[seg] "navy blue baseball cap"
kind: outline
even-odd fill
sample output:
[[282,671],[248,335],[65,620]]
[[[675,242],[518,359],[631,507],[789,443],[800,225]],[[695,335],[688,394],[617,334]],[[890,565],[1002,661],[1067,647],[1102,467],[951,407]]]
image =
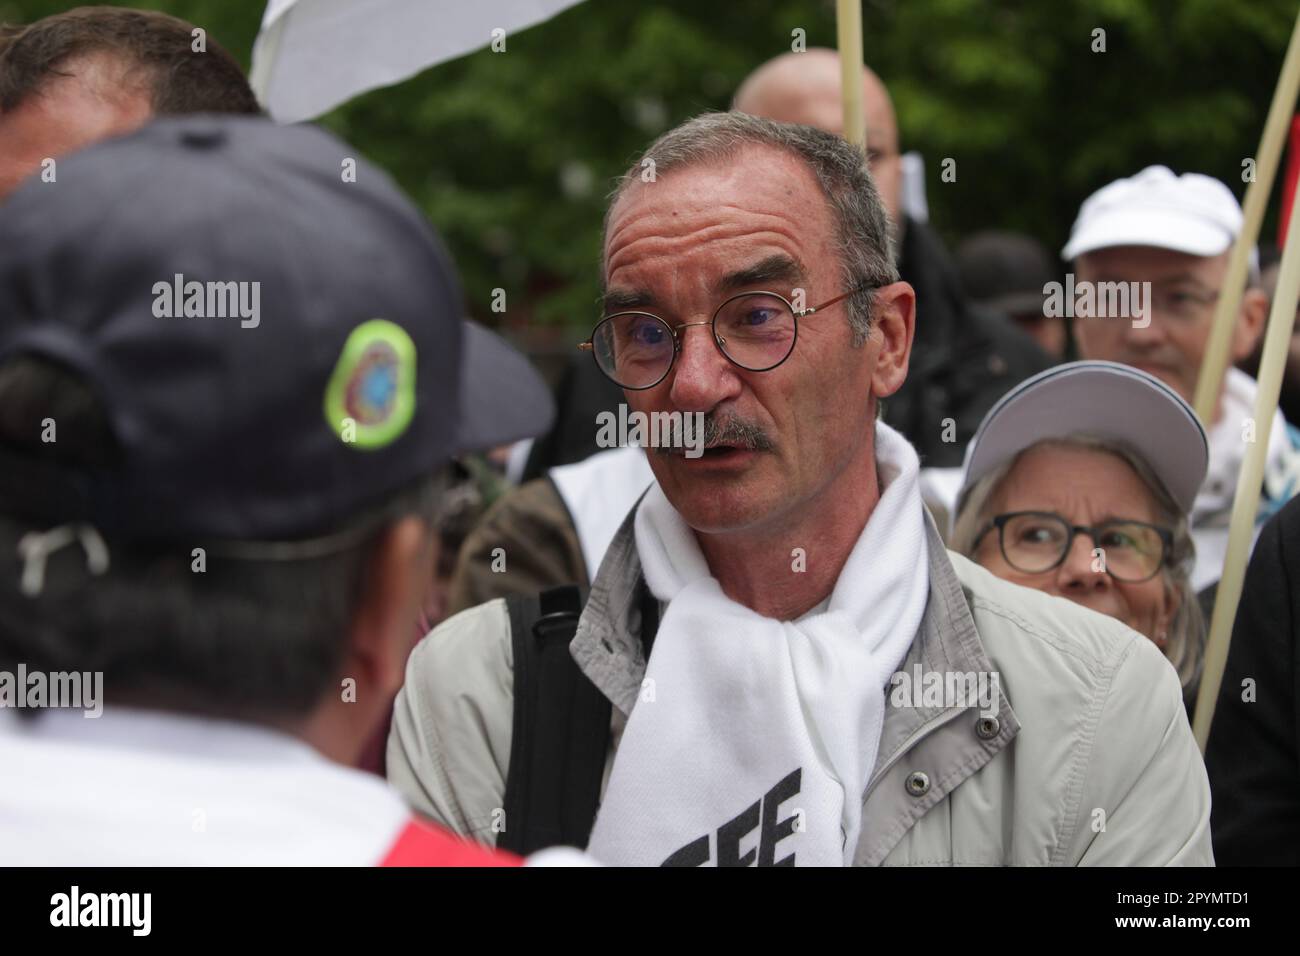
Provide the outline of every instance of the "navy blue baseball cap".
[[549,391],[525,358],[488,330],[465,321],[462,295],[451,259],[425,218],[385,175],[339,139],[311,125],[282,127],[258,116],[192,116],[159,120],[138,131],[59,160],[52,177],[35,176],[0,206],[0,364],[18,355],[34,355],[67,367],[87,383],[102,403],[121,453],[115,467],[79,472],[6,449],[0,511],[58,521],[87,521],[109,535],[139,538],[294,539],[329,530],[361,509],[435,471],[453,455],[541,434],[554,416]]

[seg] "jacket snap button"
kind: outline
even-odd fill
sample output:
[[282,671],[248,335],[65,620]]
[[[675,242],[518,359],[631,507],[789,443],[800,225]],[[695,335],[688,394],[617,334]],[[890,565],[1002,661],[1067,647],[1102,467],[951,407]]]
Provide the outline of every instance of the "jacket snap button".
[[984,740],[988,740],[992,739],[998,735],[1000,728],[1000,720],[996,717],[982,717],[977,720],[975,728],[977,736]]
[[927,793],[930,788],[930,780],[926,773],[919,771],[913,771],[906,779],[905,786],[908,793],[915,797],[920,797]]

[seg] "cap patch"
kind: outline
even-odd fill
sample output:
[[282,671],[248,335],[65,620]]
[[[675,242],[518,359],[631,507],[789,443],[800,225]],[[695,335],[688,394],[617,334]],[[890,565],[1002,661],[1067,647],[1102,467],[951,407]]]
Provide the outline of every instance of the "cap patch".
[[368,450],[386,447],[403,434],[411,422],[415,407],[416,348],[408,333],[395,323],[382,319],[372,319],[359,325],[349,334],[326,389],[324,409],[327,422],[344,443]]

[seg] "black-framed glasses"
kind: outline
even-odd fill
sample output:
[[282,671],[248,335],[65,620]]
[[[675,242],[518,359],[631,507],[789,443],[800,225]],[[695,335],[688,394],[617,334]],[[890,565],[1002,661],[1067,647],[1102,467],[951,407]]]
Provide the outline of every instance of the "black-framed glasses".
[[733,364],[748,371],[765,372],[782,364],[792,354],[798,333],[798,319],[817,313],[859,292],[880,287],[876,284],[866,284],[845,292],[817,306],[796,310],[789,300],[777,293],[765,291],[744,292],[730,297],[719,306],[709,322],[684,323],[674,326],[650,313],[636,311],[620,312],[603,318],[594,329],[591,338],[577,348],[591,351],[600,371],[623,389],[642,390],[654,387],[666,377],[682,347],[680,331],[695,326],[710,326],[715,346]]
[[1011,567],[1026,574],[1045,573],[1064,563],[1077,534],[1087,534],[1104,555],[1104,570],[1117,580],[1126,583],[1141,583],[1154,577],[1165,563],[1173,545],[1173,535],[1169,529],[1136,520],[1110,520],[1094,526],[1074,525],[1060,515],[1052,512],[1022,511],[997,515],[981,531],[972,546],[973,551],[988,532],[997,529],[1002,556]]

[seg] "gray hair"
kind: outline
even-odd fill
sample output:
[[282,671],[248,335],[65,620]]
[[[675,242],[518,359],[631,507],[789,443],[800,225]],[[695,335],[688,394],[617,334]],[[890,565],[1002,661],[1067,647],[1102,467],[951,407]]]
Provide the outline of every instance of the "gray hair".
[[[656,175],[678,168],[730,158],[747,145],[766,145],[787,151],[802,159],[813,173],[834,215],[845,290],[893,283],[899,278],[894,261],[890,223],[868,169],[865,153],[838,136],[811,127],[777,122],[735,111],[704,113],[661,135],[621,178],[611,196],[605,219],[605,232],[608,236],[609,215],[617,201],[629,187],[641,181],[643,169],[652,168]],[[874,294],[869,287],[847,299],[848,314],[856,345],[862,345],[869,331]]]
[[1178,609],[1170,623],[1164,653],[1176,669],[1185,692],[1199,679],[1203,659],[1206,630],[1205,622],[1191,579],[1195,550],[1188,519],[1144,457],[1125,444],[1084,433],[1076,433],[1060,438],[1047,439],[1029,447],[981,478],[961,495],[949,547],[967,557],[973,558],[977,536],[992,517],[993,504],[1004,480],[1027,451],[1044,446],[1062,446],[1106,452],[1119,458],[1131,467],[1151,493],[1159,522],[1171,528],[1173,535],[1172,549],[1161,572],[1167,592],[1176,593],[1179,599]]

